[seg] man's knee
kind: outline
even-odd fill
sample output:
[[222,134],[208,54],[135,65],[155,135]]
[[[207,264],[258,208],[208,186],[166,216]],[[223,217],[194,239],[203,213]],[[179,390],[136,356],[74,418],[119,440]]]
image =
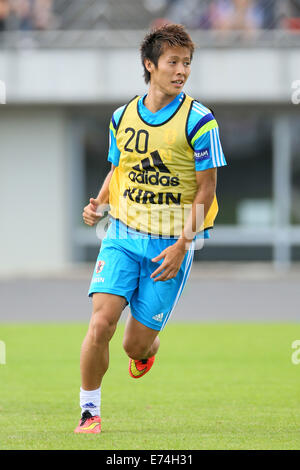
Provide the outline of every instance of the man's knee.
[[115,331],[117,324],[112,318],[110,318],[109,312],[104,309],[100,309],[93,312],[89,327],[89,332],[92,337],[92,339],[95,344],[99,344],[105,342],[109,342],[113,335]]
[[129,339],[124,339],[123,342],[123,347],[125,351],[129,358],[136,360],[139,360],[145,357],[151,345],[145,345],[140,343],[136,341],[133,341]]

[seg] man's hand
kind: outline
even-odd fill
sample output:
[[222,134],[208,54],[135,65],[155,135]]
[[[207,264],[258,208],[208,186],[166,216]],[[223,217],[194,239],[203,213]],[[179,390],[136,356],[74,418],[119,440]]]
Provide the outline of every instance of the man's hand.
[[[186,253],[186,250],[183,244],[176,242],[174,245],[170,246],[164,250],[156,257],[152,259],[153,262],[157,262],[164,258],[164,260],[158,268],[152,273],[150,277],[154,278],[154,282],[161,281],[166,281],[175,277],[177,274],[180,268]],[[163,273],[155,278],[161,271]]]
[[86,206],[84,208],[82,216],[84,221],[87,225],[92,226],[96,224],[101,218],[104,215],[100,212],[97,212],[97,209],[100,204],[96,199],[90,198],[90,203]]

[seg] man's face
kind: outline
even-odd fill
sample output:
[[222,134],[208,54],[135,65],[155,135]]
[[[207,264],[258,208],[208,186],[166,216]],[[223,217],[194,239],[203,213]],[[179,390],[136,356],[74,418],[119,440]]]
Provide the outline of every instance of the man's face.
[[157,68],[151,61],[146,61],[146,66],[151,75],[151,79],[150,86],[155,88],[167,95],[178,95],[181,91],[190,74],[190,68],[191,60],[189,48],[181,47],[170,47],[165,45],[162,54],[159,58]]

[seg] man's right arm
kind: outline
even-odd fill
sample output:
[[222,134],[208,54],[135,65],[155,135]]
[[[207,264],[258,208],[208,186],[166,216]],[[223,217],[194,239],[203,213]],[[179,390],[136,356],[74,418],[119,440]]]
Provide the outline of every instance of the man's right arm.
[[90,198],[90,201],[88,205],[84,207],[83,214],[82,214],[84,222],[88,225],[92,226],[96,224],[100,220],[104,213],[97,212],[98,207],[101,205],[107,205],[109,201],[109,186],[114,170],[116,166],[112,164],[110,172],[108,173],[100,190],[96,198]]

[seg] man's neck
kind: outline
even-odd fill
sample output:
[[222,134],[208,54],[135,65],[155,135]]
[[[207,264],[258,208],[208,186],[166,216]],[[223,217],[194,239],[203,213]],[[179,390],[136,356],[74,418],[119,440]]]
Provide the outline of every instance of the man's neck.
[[160,91],[155,91],[150,87],[147,95],[144,101],[144,104],[147,108],[149,110],[153,113],[155,113],[170,103],[175,99],[177,95],[168,95],[164,94]]

